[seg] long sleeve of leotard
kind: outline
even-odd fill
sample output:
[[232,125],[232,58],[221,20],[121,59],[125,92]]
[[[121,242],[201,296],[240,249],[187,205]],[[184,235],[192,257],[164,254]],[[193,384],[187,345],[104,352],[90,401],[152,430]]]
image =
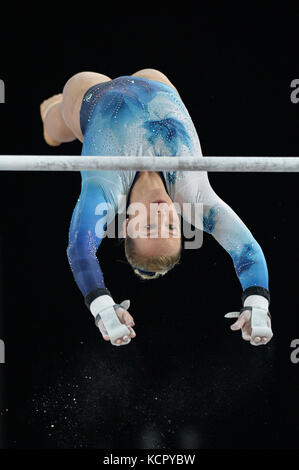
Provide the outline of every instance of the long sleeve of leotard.
[[86,296],[92,292],[98,292],[99,294],[109,293],[105,287],[103,275],[96,254],[99,246],[105,234],[107,215],[109,209],[104,192],[96,181],[92,179],[83,179],[81,192],[73,212],[69,232],[69,241],[67,249],[67,256],[73,275],[78,286],[86,300]]
[[235,270],[244,291],[252,286],[258,286],[268,290],[268,271],[266,261],[262,249],[252,234],[243,222],[233,210],[211,188],[205,195],[203,202],[203,227],[204,231],[212,235],[223,248],[228,252],[232,259]]
[[212,235],[217,241],[228,253],[231,257],[238,278],[244,291],[249,288],[251,293],[258,293],[264,289],[268,290],[268,273],[266,261],[262,249],[252,234],[240,218],[215,192],[211,186],[206,172],[187,172],[184,180],[179,184],[176,199],[181,202],[187,202],[195,208],[194,215],[183,217],[198,228]]

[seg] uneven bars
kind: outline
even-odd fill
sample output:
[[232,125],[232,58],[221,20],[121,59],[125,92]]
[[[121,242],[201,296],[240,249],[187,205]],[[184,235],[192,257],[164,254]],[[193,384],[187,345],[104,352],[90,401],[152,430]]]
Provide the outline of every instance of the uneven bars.
[[239,156],[233,157],[229,156],[207,157],[194,157],[144,156],[71,156],[23,155],[0,155],[0,171],[86,171],[109,170],[169,171],[172,170],[222,172],[299,172],[299,157],[273,157]]

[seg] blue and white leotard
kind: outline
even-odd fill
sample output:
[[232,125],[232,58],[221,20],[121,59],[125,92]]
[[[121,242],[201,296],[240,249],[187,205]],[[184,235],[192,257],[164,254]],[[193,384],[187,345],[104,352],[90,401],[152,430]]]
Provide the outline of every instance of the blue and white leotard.
[[[95,86],[88,90],[83,98],[80,115],[81,128],[84,136],[82,155],[114,156],[118,155],[133,156],[185,156],[197,158],[203,158],[197,133],[189,114],[179,95],[172,87],[160,82],[138,77],[124,76]],[[97,296],[107,292],[102,272],[96,254],[99,246],[105,234],[105,228],[114,218],[118,211],[120,197],[128,195],[140,172],[130,171],[82,171],[81,193],[74,209],[70,225],[67,255],[74,278],[85,299],[87,306]],[[243,290],[249,289],[251,293],[261,290],[268,290],[268,272],[266,262],[261,248],[249,230],[237,215],[214,191],[209,182],[207,172],[165,171],[159,173],[171,199],[181,207],[183,203],[190,203],[196,208],[198,204],[202,204],[202,213],[200,220],[192,215],[183,217],[189,222],[213,236],[230,255]],[[106,209],[103,215],[103,204]]]

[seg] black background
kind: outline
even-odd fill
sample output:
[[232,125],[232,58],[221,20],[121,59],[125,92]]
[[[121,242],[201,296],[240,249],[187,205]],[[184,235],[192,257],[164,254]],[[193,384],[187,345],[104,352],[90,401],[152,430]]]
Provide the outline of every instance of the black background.
[[[105,239],[98,254],[108,287],[117,302],[129,298],[138,336],[126,347],[115,348],[102,339],[75,283],[66,256],[70,218],[80,192],[80,172],[1,172],[0,177],[1,224],[2,323],[0,334],[6,345],[6,364],[0,366],[2,385],[5,375],[5,394],[0,417],[4,448],[62,448],[79,449],[178,448],[227,449],[298,448],[299,414],[298,405],[299,365],[291,362],[291,341],[299,336],[298,303],[298,174],[268,173],[210,173],[210,181],[214,189],[239,215],[261,245],[268,263],[274,336],[267,347],[256,348],[241,339],[240,333],[231,332],[224,313],[241,308],[241,288],[229,256],[211,236],[205,234],[203,247],[198,251],[184,250],[181,263],[164,278],[140,283],[126,263],[122,245],[115,240]],[[1,40],[1,77],[6,85],[6,103],[0,106],[1,154],[80,155],[81,145],[78,141],[51,148],[43,140],[39,106],[44,99],[61,92],[66,80],[79,71],[93,71],[103,73],[113,78],[145,68],[155,68],[165,73],[177,88],[193,120],[206,156],[236,155],[297,156],[299,144],[299,106],[290,102],[291,81],[299,77],[299,15],[294,9],[240,7],[232,11],[214,5],[210,10],[192,11],[190,3],[185,11],[170,12],[148,6],[149,12],[138,15],[113,7],[110,11],[82,4],[77,19],[46,6],[40,16],[31,17],[30,11],[19,11],[8,23]]]

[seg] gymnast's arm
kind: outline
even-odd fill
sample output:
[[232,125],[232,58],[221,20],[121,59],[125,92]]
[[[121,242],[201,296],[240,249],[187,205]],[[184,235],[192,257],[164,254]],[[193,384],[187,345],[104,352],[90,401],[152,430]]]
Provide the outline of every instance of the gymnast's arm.
[[[238,216],[214,191],[209,181],[207,172],[195,171],[197,172],[185,172],[183,180],[178,180],[176,187],[176,199],[181,207],[184,219],[199,229],[211,234],[224,249],[228,252],[232,259],[236,273],[242,286],[244,298],[250,291],[250,295],[263,295],[268,297],[268,273],[266,261],[262,250],[250,231]],[[192,211],[188,212],[183,206],[186,202],[188,208],[193,207]]]
[[[108,205],[104,194],[98,183],[92,177],[82,181],[82,187],[80,196],[73,212],[69,232],[69,241],[67,249],[67,256],[75,280],[85,300],[85,304],[94,316],[97,324],[105,340],[110,340],[105,324],[102,319],[98,320],[98,316],[102,317],[101,309],[104,311],[107,307],[116,305],[109,291],[105,286],[103,274],[96,255],[97,250],[105,235],[105,231],[108,211],[112,209]],[[121,329],[121,331],[130,331],[130,337],[127,337],[116,339],[116,345],[125,344],[136,335],[131,326],[135,324],[133,318],[126,309],[129,307],[117,308],[115,306],[116,313],[120,322],[128,327],[128,330]],[[114,328],[118,326],[114,321]]]
[[194,215],[190,216],[187,212],[184,218],[198,228],[212,235],[217,241],[231,256],[236,273],[243,289],[242,298],[243,304],[246,300],[246,296],[253,300],[257,296],[262,297],[261,302],[266,299],[270,301],[270,296],[268,288],[268,273],[266,261],[262,250],[260,246],[246,226],[238,216],[214,191],[209,181],[207,172],[186,172],[185,180],[178,181],[177,190],[177,198],[182,208],[182,202],[186,202],[195,208]]
[[89,178],[88,180],[82,180],[82,185],[81,192],[73,212],[69,232],[69,241],[67,249],[67,255],[70,266],[76,282],[87,303],[89,298],[93,296],[95,291],[102,295],[110,293],[105,286],[103,275],[96,254],[97,250],[105,235],[105,231],[108,206],[103,192],[99,186]]
[[[212,235],[218,242],[231,256],[236,273],[243,289],[242,298],[243,307],[240,312],[230,312],[226,318],[239,318],[231,327],[232,331],[242,329],[243,340],[250,341],[252,345],[259,345],[266,344],[273,336],[268,308],[270,301],[270,294],[268,288],[268,273],[266,261],[262,249],[246,226],[238,216],[215,192],[211,186],[206,172],[186,172],[185,178],[178,182],[176,197],[182,211],[183,218],[196,227]],[[190,210],[185,211],[182,203],[187,203]]]
[[203,208],[203,226],[204,230],[212,235],[231,256],[234,266],[236,272],[243,289],[242,298],[243,307],[240,313],[236,312],[232,312],[225,315],[229,318],[238,318],[236,322],[230,326],[233,331],[241,330],[243,339],[250,342],[254,346],[266,344],[270,341],[273,335],[271,328],[271,322],[268,309],[270,301],[270,295],[268,287],[268,271],[266,261],[262,250],[260,246],[246,226],[237,215],[210,187],[204,198],[206,201]]
[[269,300],[270,298],[268,287],[268,271],[266,261],[262,249],[250,231],[238,216],[215,192],[209,184],[203,196],[203,227],[204,231],[212,235],[217,241],[230,255],[237,275],[243,290],[242,298],[243,303],[248,295],[261,295],[265,297]]

